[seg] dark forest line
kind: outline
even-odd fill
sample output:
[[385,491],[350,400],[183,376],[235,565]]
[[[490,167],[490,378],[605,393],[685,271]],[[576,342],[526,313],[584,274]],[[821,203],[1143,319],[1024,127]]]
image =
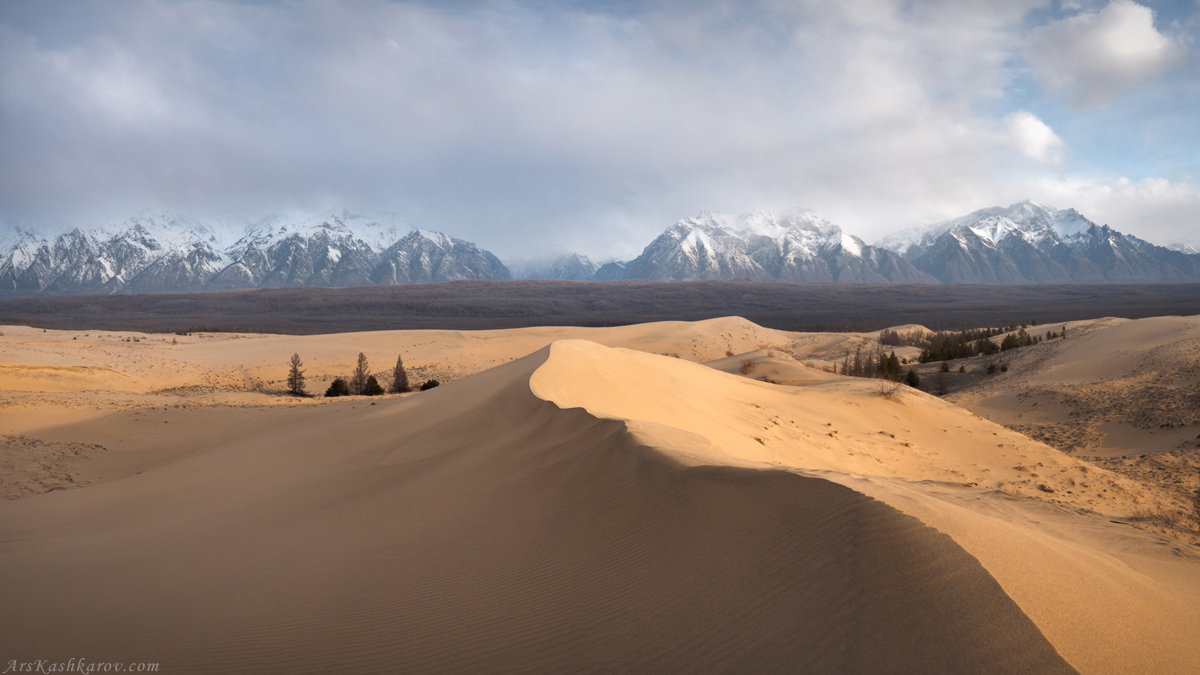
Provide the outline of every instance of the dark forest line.
[[135,330],[153,332],[209,330],[309,334],[393,329],[493,329],[553,325],[608,326],[667,320],[698,320],[736,314],[766,327],[797,331],[866,331],[915,322],[939,331],[1030,322],[1048,323],[1111,316],[1128,318],[1200,314],[1200,284],[1071,285],[984,286],[980,285],[882,285],[822,283],[792,284],[742,280],[682,282],[575,282],[531,280],[527,281],[464,281],[393,286],[281,288],[197,293],[91,295],[0,300],[0,323],[67,329]]

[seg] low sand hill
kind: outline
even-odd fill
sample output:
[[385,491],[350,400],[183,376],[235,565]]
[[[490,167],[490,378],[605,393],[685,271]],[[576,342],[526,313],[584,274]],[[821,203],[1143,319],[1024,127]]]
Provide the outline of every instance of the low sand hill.
[[777,384],[792,385],[803,385],[842,379],[842,376],[800,363],[788,353],[772,349],[762,349],[705,362],[707,366],[726,373],[742,375],[749,378]]
[[1111,319],[1066,324],[1068,338],[1012,350],[990,360],[1004,359],[1010,369],[998,377],[981,378],[951,395],[950,399],[994,420],[1015,427],[1064,449],[1092,456],[1110,456],[1168,451],[1200,446],[1200,317],[1159,317],[1135,320]]
[[697,322],[663,322],[606,328],[551,327],[484,331],[386,331],[305,336],[216,333],[197,333],[185,336],[101,331],[47,331],[20,326],[0,326],[0,392],[32,392],[70,394],[93,391],[139,394],[161,393],[186,397],[204,393],[242,391],[277,391],[284,389],[288,360],[294,352],[301,355],[312,390],[323,389],[332,378],[350,374],[361,351],[367,356],[375,373],[388,372],[401,354],[413,379],[450,381],[517,359],[561,339],[585,339],[606,345],[670,355],[693,361],[706,361],[761,348],[785,348],[798,334],[764,328],[741,318],[729,317]]
[[[1049,672],[1189,672],[1200,657],[1200,563],[1191,549],[1167,544],[1106,517],[1127,509],[1137,485],[932,397],[908,390],[884,391],[877,382],[838,377],[796,388],[758,382],[679,359],[577,341],[560,341],[523,358],[418,395],[254,410],[162,407],[126,410],[76,423],[70,433],[113,439],[114,447],[88,460],[101,479],[89,487],[0,502],[0,653],[30,659],[70,653],[100,660],[159,661],[164,672],[493,671],[630,670],[642,671]],[[1020,498],[998,491],[1007,486],[1039,486]]]
[[[1108,319],[1067,324],[1067,340],[1054,339],[987,358],[968,359],[969,374],[948,373],[952,391],[947,399],[994,421],[1063,450],[1138,479],[1171,497],[1163,510],[1142,509],[1141,519],[1170,526],[1192,510],[1192,499],[1200,484],[1200,317],[1159,317],[1136,320]],[[1009,371],[992,375],[982,374],[983,361],[1002,359]]]

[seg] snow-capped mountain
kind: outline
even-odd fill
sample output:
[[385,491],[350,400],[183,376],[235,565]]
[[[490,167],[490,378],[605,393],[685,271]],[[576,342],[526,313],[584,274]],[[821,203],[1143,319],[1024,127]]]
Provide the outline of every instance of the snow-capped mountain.
[[879,283],[895,282],[936,283],[933,278],[919,271],[897,254],[871,246],[811,211],[790,210],[780,213],[751,213],[736,217],[710,212],[701,213],[698,217],[681,220],[657,238],[635,259],[626,264],[624,278],[659,280],[695,280],[751,278],[765,281]]
[[216,227],[189,217],[143,212],[132,218],[86,231],[75,229],[50,238],[10,225],[0,230],[0,241],[8,242],[0,260],[0,294],[17,295],[210,290],[280,286],[340,286],[476,279],[508,279],[508,271],[493,254],[470,243],[440,233],[412,230],[395,216],[367,217],[343,208],[299,221],[271,218],[255,223]]
[[384,250],[370,278],[374,283],[387,285],[470,279],[505,280],[511,279],[510,272],[497,257],[485,250],[477,248],[475,244],[443,234],[418,230],[414,230]]
[[992,207],[927,227],[894,234],[878,242],[877,246],[895,251],[919,269],[946,283],[1013,284],[1044,283],[1144,283],[1186,281],[1200,278],[1200,258],[1183,252],[1173,251],[1094,223],[1073,209],[1059,210],[1030,200],[1005,207]]

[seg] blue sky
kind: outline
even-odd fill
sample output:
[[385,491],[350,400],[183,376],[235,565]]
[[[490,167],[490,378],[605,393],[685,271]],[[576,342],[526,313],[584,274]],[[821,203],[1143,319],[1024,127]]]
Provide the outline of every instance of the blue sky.
[[1200,242],[1200,9],[1195,2],[1074,1],[656,2],[251,2],[132,0],[120,3],[0,2],[0,217],[53,229],[117,219],[148,206],[222,217],[314,212],[338,205],[399,213],[414,224],[468,238],[503,255],[577,250],[599,258],[631,255],[674,220],[708,209],[736,212],[806,206],[871,241],[897,229],[1028,198],[1080,210],[1092,219],[1161,243]]

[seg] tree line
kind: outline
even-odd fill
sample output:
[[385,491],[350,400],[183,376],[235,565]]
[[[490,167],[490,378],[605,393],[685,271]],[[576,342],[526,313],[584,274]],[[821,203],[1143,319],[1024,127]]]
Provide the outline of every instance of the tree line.
[[[921,364],[937,361],[946,361],[983,355],[989,355],[1039,343],[1051,339],[1065,339],[1067,331],[1065,326],[1059,331],[1047,331],[1045,336],[1029,334],[1027,325],[1018,326],[1014,325],[1006,328],[990,328],[962,331],[957,334],[947,333],[939,333],[929,337],[918,359]],[[990,338],[1004,333],[1008,333],[998,345]]]
[[[324,393],[325,397],[332,397],[356,395],[375,396],[387,393],[398,394],[413,391],[403,362],[402,355],[398,356],[396,364],[387,375],[388,379],[386,390],[371,370],[365,353],[360,353],[354,371],[349,377],[336,377]],[[296,353],[291,357],[287,383],[289,394],[296,396],[311,396],[306,389],[306,380],[300,355]],[[440,382],[435,379],[429,379],[418,387],[423,391],[439,386]]]

